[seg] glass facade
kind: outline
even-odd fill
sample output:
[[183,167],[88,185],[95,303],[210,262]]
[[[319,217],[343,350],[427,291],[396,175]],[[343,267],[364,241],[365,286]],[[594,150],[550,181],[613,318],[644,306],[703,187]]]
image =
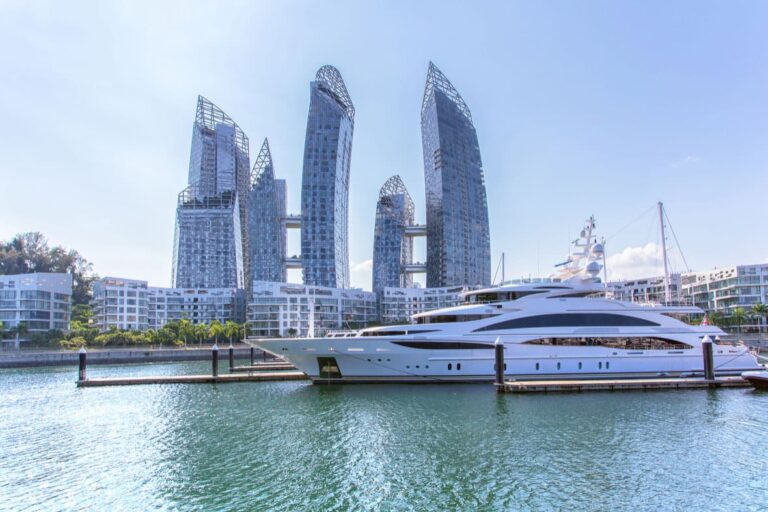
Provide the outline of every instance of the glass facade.
[[178,197],[174,243],[173,270],[173,287],[245,288],[250,282],[247,217],[247,199],[250,183],[248,138],[230,117],[207,99],[199,95],[193,131],[188,180],[188,186]]
[[286,214],[286,181],[275,179],[273,163],[267,139],[265,139],[252,171],[251,186],[248,208],[248,221],[250,248],[250,260],[252,272],[252,281],[286,282],[285,260],[286,254],[286,229],[284,221]]
[[425,176],[427,231],[427,287],[490,285],[490,239],[486,192],[478,140],[469,109],[457,91],[435,65],[430,62],[421,113],[421,128]]
[[[24,324],[29,332],[38,332],[52,330],[68,330],[70,326],[72,283],[72,275],[60,273],[34,273],[18,275],[6,275],[0,276],[0,320],[7,331],[16,328],[20,323]],[[15,340],[5,340],[10,342]]]
[[351,154],[354,123],[354,107],[339,71],[331,66],[324,66],[317,72],[315,80],[310,83],[310,103],[305,140],[303,167],[301,203],[301,253],[304,284],[341,288],[349,288],[348,231],[348,204]]
[[395,175],[386,182],[380,192],[376,210],[373,262],[373,291],[378,291],[385,287],[407,287],[412,286],[412,275],[404,272],[404,266],[413,262],[413,238],[405,236],[405,227],[414,225],[414,204],[399,175]]

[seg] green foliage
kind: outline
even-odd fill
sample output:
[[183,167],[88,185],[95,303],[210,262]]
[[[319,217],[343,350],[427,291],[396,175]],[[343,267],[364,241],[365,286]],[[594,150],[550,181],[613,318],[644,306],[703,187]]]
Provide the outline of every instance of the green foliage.
[[90,304],[75,304],[72,306],[71,317],[72,323],[77,322],[84,325],[88,325],[91,320],[92,320],[93,314]]
[[90,286],[92,281],[98,277],[93,274],[93,266],[75,250],[68,250],[60,246],[50,247],[47,240],[43,234],[38,232],[19,233],[9,241],[0,241],[0,275],[17,274],[23,274],[41,272],[71,273],[73,277],[73,291],[72,300],[73,304],[88,304],[90,297]]
[[225,330],[223,325],[217,320],[215,320],[210,323],[208,330],[210,335],[215,339],[216,343],[218,343],[219,337],[225,334]]
[[71,350],[78,350],[81,348],[86,346],[87,342],[85,338],[77,336],[79,337],[75,337],[68,339],[64,339],[60,340],[60,347],[64,349]]
[[234,337],[236,337],[241,330],[241,326],[239,324],[232,321],[227,321],[224,326],[224,330],[225,334],[230,342],[231,344]]
[[147,333],[136,331],[127,331],[111,330],[111,331],[97,335],[93,341],[93,345],[103,347],[151,345],[151,341]]

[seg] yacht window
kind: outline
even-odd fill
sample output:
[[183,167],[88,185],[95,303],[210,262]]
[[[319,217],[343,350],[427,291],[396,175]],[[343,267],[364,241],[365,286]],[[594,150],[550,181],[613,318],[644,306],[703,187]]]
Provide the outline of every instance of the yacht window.
[[645,319],[626,315],[602,313],[560,313],[556,314],[545,314],[512,319],[477,328],[474,332],[496,330],[531,328],[566,327],[590,327],[615,326],[622,327],[659,326],[659,324]]
[[456,368],[457,370],[461,370],[461,363],[457,363]]
[[692,346],[675,340],[655,337],[630,337],[570,337],[542,338],[525,341],[524,344],[561,346],[587,346],[604,347],[627,350],[670,350],[689,349],[693,348]]
[[[443,323],[466,322],[480,320],[494,317],[499,315],[495,313],[495,314],[448,315],[437,315],[417,317],[417,324],[434,324]],[[421,332],[435,332],[433,331],[418,331]]]
[[582,368],[582,362],[579,362],[578,365],[578,369],[581,370]]
[[599,362],[599,369],[602,369],[602,362]]
[[452,363],[448,363],[448,370],[452,370]]
[[536,370],[538,371],[540,367],[540,364],[537,362],[535,366]]
[[534,290],[524,290],[519,291],[488,292],[471,294],[465,297],[465,304],[483,304],[506,301],[513,301],[529,295],[545,293],[544,289],[540,291]]
[[559,361],[557,364],[557,369],[560,370],[561,368],[561,364]]
[[610,367],[610,362],[606,362],[606,369],[609,369]]
[[604,297],[604,292],[585,291],[581,292],[566,293],[559,295],[548,297],[548,299],[568,298],[573,298],[596,297]]
[[393,344],[409,348],[432,350],[465,350],[486,349],[490,350],[494,348],[494,344],[471,342],[444,342],[422,341],[392,341]]
[[379,330],[375,331],[363,331],[360,336],[399,336],[413,334],[420,334],[425,333],[436,332],[436,330]]

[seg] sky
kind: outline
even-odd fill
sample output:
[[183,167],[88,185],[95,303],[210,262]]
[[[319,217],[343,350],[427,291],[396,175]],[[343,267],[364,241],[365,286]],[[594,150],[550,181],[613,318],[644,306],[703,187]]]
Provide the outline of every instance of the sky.
[[[268,2],[46,1],[0,0],[0,141],[0,241],[26,231],[42,231],[52,243],[79,250],[100,275],[144,279],[156,286],[170,286],[176,196],[186,185],[197,94],[203,94],[230,115],[249,136],[252,161],[268,136],[278,177],[288,180],[288,211],[300,211],[300,182],[310,83],[320,65],[331,64],[340,69],[357,111],[352,153],[349,225],[352,286],[370,289],[375,206],[379,189],[392,174],[400,174],[416,203],[416,220],[424,222],[424,185],[419,114],[428,63],[432,60],[457,88],[471,110],[479,140],[487,189],[494,274],[503,252],[507,278],[550,275],[589,215],[596,217],[598,235],[606,237],[609,280],[660,274],[661,255],[656,203],[663,200],[674,234],[667,229],[672,271],[697,270],[768,261],[764,200],[768,177],[768,2],[568,1],[528,2],[381,1]],[[289,234],[289,254],[299,253],[298,232]],[[424,260],[424,239],[417,239],[416,259]]]

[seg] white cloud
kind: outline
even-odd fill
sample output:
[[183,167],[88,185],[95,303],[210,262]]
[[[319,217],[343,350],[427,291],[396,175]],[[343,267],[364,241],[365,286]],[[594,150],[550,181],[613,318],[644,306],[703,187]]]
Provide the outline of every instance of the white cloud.
[[649,243],[644,246],[638,247],[627,247],[618,254],[614,254],[608,257],[606,263],[608,275],[608,279],[611,281],[657,276],[663,274],[663,263],[661,259],[661,248],[655,243]]
[[701,157],[697,156],[690,156],[690,155],[678,160],[668,163],[668,167],[672,168],[676,168],[697,163],[701,161]]
[[372,268],[373,262],[371,258],[358,263],[352,263],[351,267],[350,284],[354,287],[369,290],[371,289],[372,274]]
[[372,263],[373,263],[372,259],[368,259],[363,261],[352,266],[352,272],[370,272],[372,269]]

